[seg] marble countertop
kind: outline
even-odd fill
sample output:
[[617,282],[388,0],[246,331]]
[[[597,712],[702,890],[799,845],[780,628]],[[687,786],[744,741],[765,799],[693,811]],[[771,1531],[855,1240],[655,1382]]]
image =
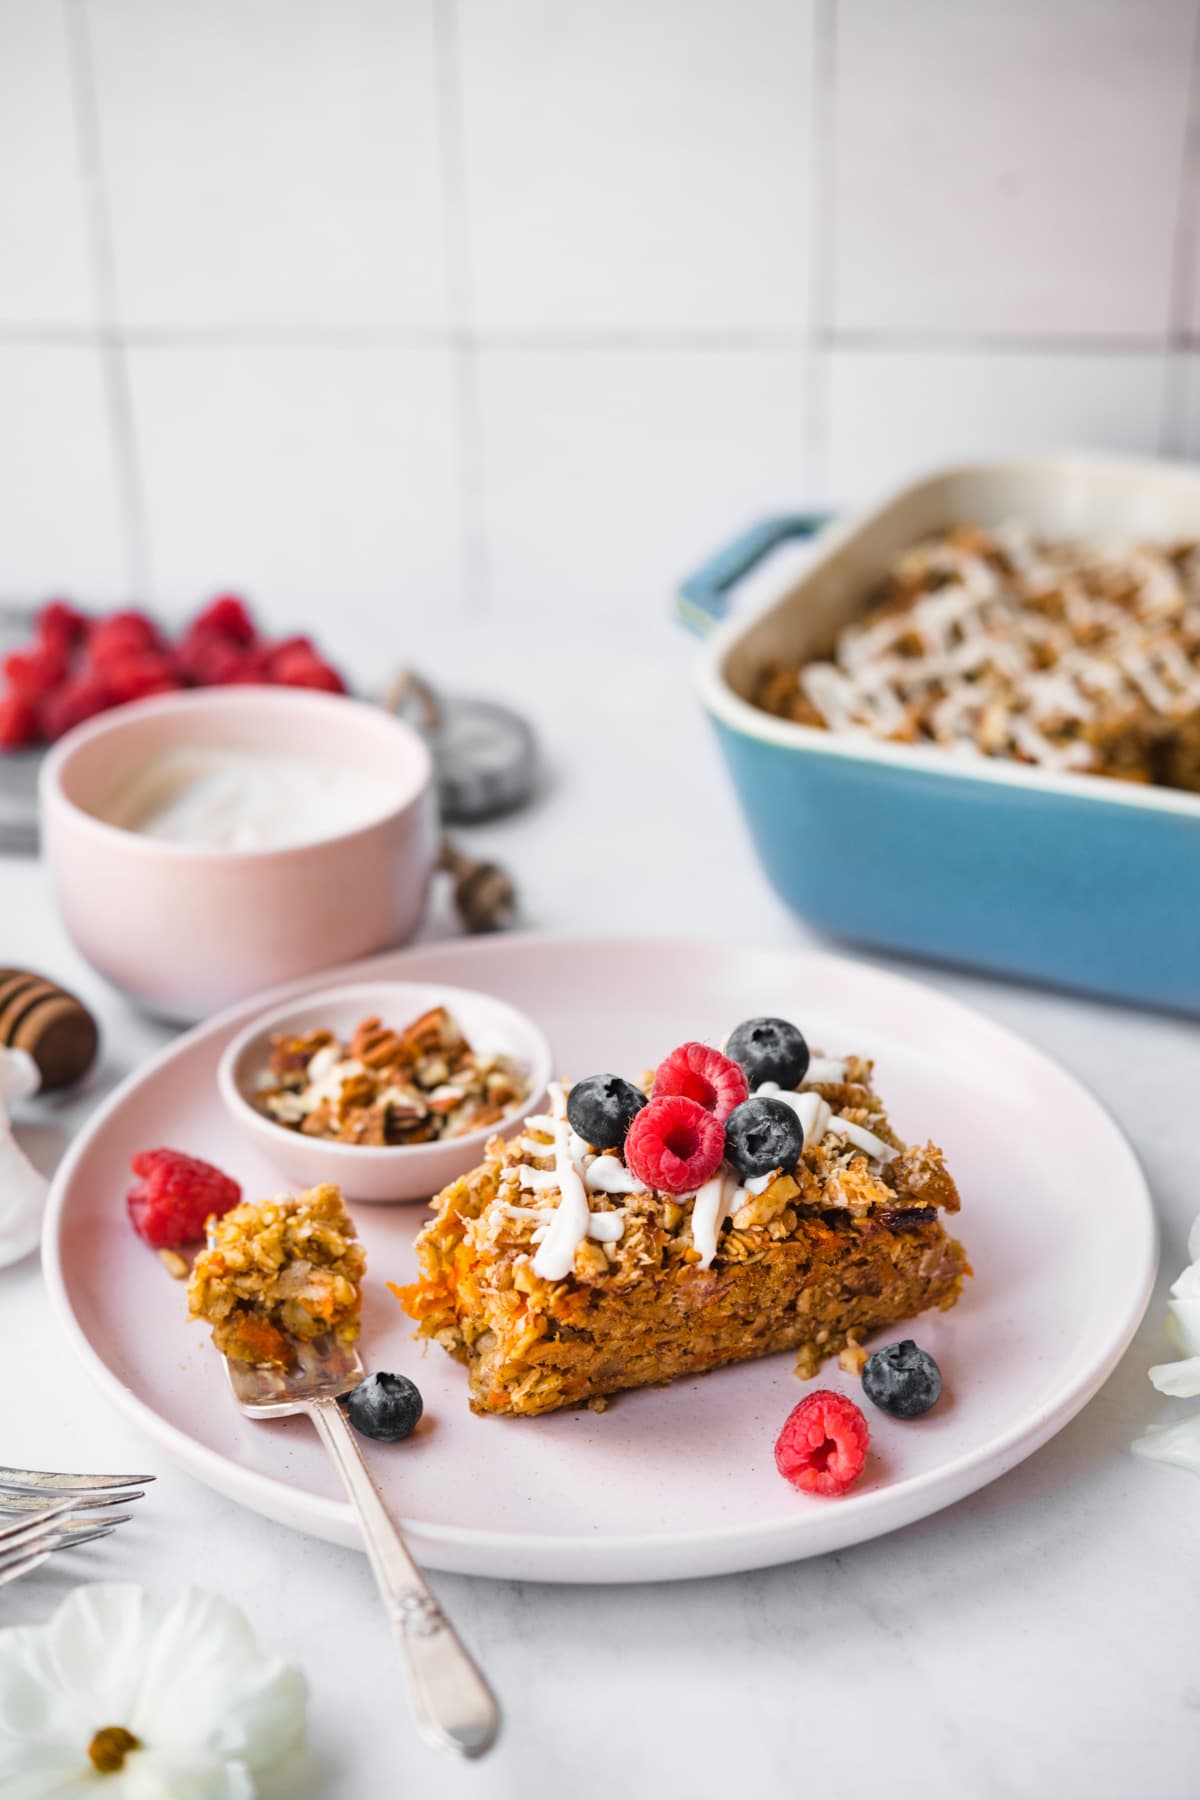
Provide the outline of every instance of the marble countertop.
[[[135,1520],[114,1538],[0,1593],[3,1623],[38,1621],[78,1578],[135,1577],[168,1594],[198,1575],[240,1600],[267,1643],[303,1664],[312,1684],[310,1753],[263,1788],[269,1800],[382,1800],[396,1794],[548,1800],[562,1794],[883,1795],[984,1800],[1057,1794],[1114,1800],[1149,1791],[1170,1800],[1195,1795],[1200,1731],[1200,1662],[1191,1612],[1200,1485],[1188,1474],[1131,1457],[1128,1442],[1163,1409],[1144,1374],[1164,1354],[1163,1297],[1200,1204],[1200,1036],[1192,1023],[951,972],[909,968],[1036,1041],[1096,1091],[1133,1140],[1152,1187],[1163,1235],[1163,1275],[1136,1343],[1097,1399],[1047,1447],[992,1486],[925,1522],[842,1554],[743,1576],[636,1588],[556,1587],[436,1576],[437,1585],[495,1681],[506,1709],[505,1737],[482,1765],[454,1766],[420,1747],[406,1715],[401,1678],[363,1557],[268,1525],[175,1470],[88,1384],[51,1319],[35,1259],[0,1273],[3,1460],[31,1466],[157,1468],[160,1479]],[[767,890],[689,684],[689,650],[665,622],[649,621],[632,656],[605,633],[537,628],[536,640],[483,624],[454,649],[453,677],[461,688],[506,692],[538,719],[548,756],[546,791],[526,814],[468,836],[517,871],[532,928],[723,938],[787,946],[811,940]],[[40,969],[74,987],[96,1007],[105,1032],[103,1063],[84,1096],[25,1110],[25,1141],[46,1166],[101,1095],[167,1041],[168,1031],[137,1016],[79,960],[56,919],[44,869],[33,860],[0,860],[0,962]],[[638,874],[616,890],[598,877],[587,848],[617,831]],[[452,673],[431,625],[405,649],[436,676]],[[1104,1193],[1096,1193],[1095,1230],[1105,1230]],[[373,645],[349,649],[369,669]],[[436,908],[429,935],[451,928]]]

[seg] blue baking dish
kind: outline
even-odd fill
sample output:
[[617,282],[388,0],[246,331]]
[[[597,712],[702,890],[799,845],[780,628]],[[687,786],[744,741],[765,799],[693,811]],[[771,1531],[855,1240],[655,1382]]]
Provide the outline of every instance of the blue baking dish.
[[[821,731],[766,714],[747,698],[764,663],[822,654],[836,628],[859,612],[898,552],[922,537],[967,520],[991,527],[1013,519],[1048,535],[1165,539],[1200,536],[1200,472],[1182,465],[1065,456],[959,466],[919,480],[859,520],[828,526],[813,514],[779,518],[755,526],[684,582],[678,600],[682,618],[709,637],[699,667],[699,689],[718,735],[764,868],[779,894],[796,912],[826,932],[874,945],[1185,1012],[1200,1013],[1200,796],[1171,790]],[[726,617],[739,582],[780,544],[817,533],[812,555],[798,581],[740,616]]]

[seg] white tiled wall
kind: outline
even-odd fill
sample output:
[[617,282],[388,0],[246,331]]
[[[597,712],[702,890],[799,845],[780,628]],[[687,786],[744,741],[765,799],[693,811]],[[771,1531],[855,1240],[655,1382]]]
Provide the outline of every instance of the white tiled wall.
[[176,614],[217,587],[242,586],[273,620],[402,633],[405,617],[599,613],[631,620],[664,605],[675,577],[757,513],[823,500],[850,505],[921,466],[964,453],[1072,446],[1200,456],[1200,0],[551,0],[0,0],[0,600],[65,590],[102,602],[127,593]]

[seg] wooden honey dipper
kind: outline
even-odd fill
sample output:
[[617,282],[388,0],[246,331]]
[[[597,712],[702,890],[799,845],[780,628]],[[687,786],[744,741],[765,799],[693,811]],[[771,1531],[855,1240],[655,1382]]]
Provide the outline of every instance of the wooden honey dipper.
[[0,1046],[26,1051],[39,1070],[42,1091],[63,1088],[81,1079],[95,1060],[99,1039],[95,1018],[73,994],[31,971],[0,969]]

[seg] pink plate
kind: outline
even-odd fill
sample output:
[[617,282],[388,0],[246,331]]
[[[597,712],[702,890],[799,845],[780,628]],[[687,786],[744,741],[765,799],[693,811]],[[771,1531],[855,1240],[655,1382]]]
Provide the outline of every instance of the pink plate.
[[[73,1146],[54,1183],[45,1226],[43,1265],[56,1309],[92,1376],[155,1441],[203,1481],[269,1517],[348,1545],[358,1539],[333,1471],[307,1422],[250,1423],[235,1411],[204,1327],[186,1321],[182,1290],[128,1228],[123,1203],[130,1154],[166,1142],[229,1167],[252,1195],[274,1191],[277,1179],[227,1122],[214,1080],[221,1049],[254,1014],[294,993],[351,979],[443,981],[491,991],[532,1013],[555,1045],[565,1074],[642,1070],[686,1037],[718,1041],[742,1017],[768,1012],[792,1017],[825,1052],[863,1051],[876,1057],[881,1090],[902,1133],[943,1144],[965,1199],[959,1227],[977,1275],[954,1312],[921,1319],[914,1332],[942,1365],[947,1391],[925,1421],[897,1422],[871,1410],[872,1454],[862,1483],[843,1500],[797,1495],[774,1470],[773,1438],[803,1392],[785,1355],[619,1398],[603,1415],[579,1410],[527,1421],[474,1417],[467,1409],[465,1372],[436,1348],[423,1356],[384,1281],[412,1279],[419,1208],[363,1207],[357,1216],[370,1261],[362,1346],[367,1366],[409,1372],[423,1388],[427,1419],[408,1444],[370,1447],[371,1468],[428,1566],[485,1575],[567,1581],[651,1580],[739,1571],[839,1549],[923,1517],[993,1480],[1044,1443],[1095,1394],[1129,1343],[1149,1297],[1157,1254],[1154,1216],[1135,1156],[1107,1113],[1072,1077],[1020,1039],[934,990],[834,955],[646,942],[546,940],[523,937],[448,944],[385,956],[238,1008],[192,1031],[118,1089]],[[857,1383],[830,1366],[822,1380],[856,1394]]]

